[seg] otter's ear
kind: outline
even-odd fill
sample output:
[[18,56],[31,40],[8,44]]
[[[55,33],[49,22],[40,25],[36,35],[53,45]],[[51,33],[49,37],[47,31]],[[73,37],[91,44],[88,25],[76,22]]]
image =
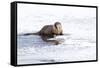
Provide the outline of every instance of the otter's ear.
[[56,24],[54,25],[57,30],[57,25]]

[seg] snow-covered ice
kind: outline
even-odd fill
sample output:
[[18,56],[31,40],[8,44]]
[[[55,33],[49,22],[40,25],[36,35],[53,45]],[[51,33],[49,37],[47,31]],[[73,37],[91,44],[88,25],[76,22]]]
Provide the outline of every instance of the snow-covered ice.
[[[19,65],[22,64],[30,64],[45,63],[62,62],[78,61],[95,60],[96,60],[96,9],[94,8],[86,8],[78,7],[54,6],[35,5],[29,4],[18,4],[18,24],[17,31],[18,29],[17,42],[17,61]],[[69,35],[57,36],[56,39],[63,39],[62,43],[58,45],[56,45],[49,43],[43,41],[40,36],[36,35],[22,36],[19,34],[27,33],[36,32],[40,30],[44,25],[50,24],[54,24],[55,21],[60,21],[63,27],[63,32]]]

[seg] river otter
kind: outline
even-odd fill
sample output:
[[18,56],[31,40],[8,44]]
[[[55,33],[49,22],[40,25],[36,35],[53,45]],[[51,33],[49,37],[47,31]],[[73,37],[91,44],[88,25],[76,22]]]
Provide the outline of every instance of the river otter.
[[49,38],[53,38],[58,35],[62,35],[63,33],[62,26],[60,22],[55,22],[55,24],[53,25],[45,25],[39,32],[35,33],[28,33],[23,35],[40,35],[42,39],[43,40],[47,42],[52,42],[56,44],[56,45],[59,44],[59,41],[55,40],[48,40]]

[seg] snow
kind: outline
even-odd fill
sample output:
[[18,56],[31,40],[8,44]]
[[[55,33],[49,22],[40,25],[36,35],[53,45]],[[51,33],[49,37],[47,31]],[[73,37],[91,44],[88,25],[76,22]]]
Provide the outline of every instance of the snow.
[[[18,44],[17,61],[19,65],[22,64],[30,64],[45,63],[62,62],[78,61],[95,60],[96,60],[96,10],[95,8],[77,7],[58,6],[42,5],[24,4],[18,4],[18,25],[17,29],[18,31],[17,40]],[[52,39],[57,39],[62,40],[60,44],[59,45],[55,45],[51,43],[44,42],[41,38],[41,37],[37,35],[21,36],[20,34],[26,33],[37,32],[45,25],[51,24],[55,24],[53,23],[57,21],[61,22],[62,26],[63,26],[63,30],[64,34],[69,34],[67,35],[58,36],[55,38]]]

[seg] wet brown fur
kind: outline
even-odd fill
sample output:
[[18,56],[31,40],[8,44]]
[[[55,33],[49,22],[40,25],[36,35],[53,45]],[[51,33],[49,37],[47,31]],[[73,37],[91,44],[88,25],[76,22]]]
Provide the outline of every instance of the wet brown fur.
[[[58,35],[62,35],[63,33],[62,27],[60,22],[55,22],[55,24],[53,25],[45,25],[40,31],[36,33],[31,33],[34,35],[40,35],[42,39],[43,40],[47,42],[52,42],[57,45],[58,43],[59,45],[59,41],[55,40],[48,40],[49,38],[53,38]],[[58,27],[59,24],[59,29]],[[27,33],[26,35],[28,35]]]
[[[62,35],[63,32],[62,27],[60,22],[57,22],[53,25],[45,25],[39,32],[40,37],[41,35],[42,40],[46,41],[47,42],[52,42],[57,45],[58,43],[59,45],[59,41],[55,40],[48,40],[49,38],[53,38],[58,35]],[[58,30],[57,26],[60,25],[60,28]]]

